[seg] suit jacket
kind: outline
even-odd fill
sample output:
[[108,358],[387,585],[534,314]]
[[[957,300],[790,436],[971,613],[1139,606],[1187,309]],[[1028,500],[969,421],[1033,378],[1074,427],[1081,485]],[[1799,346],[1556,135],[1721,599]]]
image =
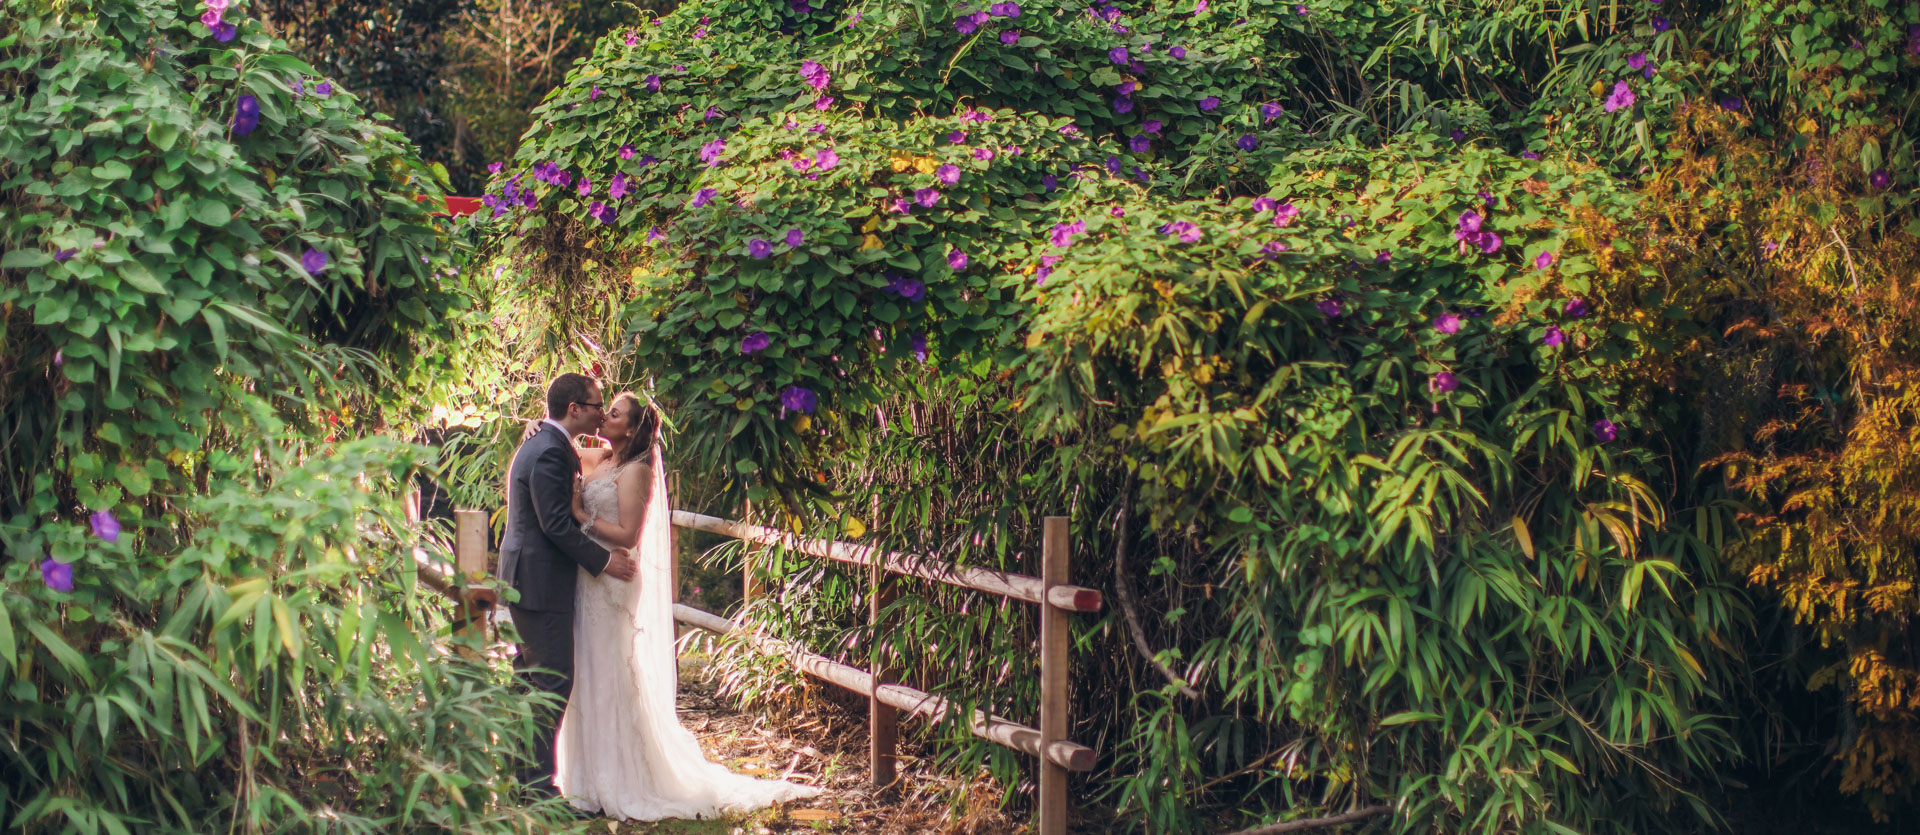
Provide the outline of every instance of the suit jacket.
[[499,577],[519,592],[518,608],[542,612],[571,612],[574,607],[579,567],[598,577],[609,560],[609,551],[589,539],[571,513],[574,478],[579,471],[579,459],[564,431],[546,424],[517,450],[509,469],[506,529],[500,544]]

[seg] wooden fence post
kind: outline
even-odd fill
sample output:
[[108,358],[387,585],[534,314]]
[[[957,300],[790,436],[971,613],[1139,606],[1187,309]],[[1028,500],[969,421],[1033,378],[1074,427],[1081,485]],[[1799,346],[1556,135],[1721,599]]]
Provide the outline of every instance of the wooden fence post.
[[[681,576],[679,570],[679,552],[677,546],[677,528],[669,522],[668,530],[670,603],[680,603],[680,594]],[[679,474],[675,472],[666,473],[664,481],[666,495],[659,498],[667,502],[669,521],[679,492]]]
[[[1067,739],[1069,727],[1068,675],[1070,615],[1049,602],[1040,603],[1040,686],[1039,835],[1066,835],[1068,774],[1066,768],[1052,761],[1046,754],[1053,744]],[[1041,580],[1047,590],[1070,583],[1068,519],[1059,515],[1044,518]]]
[[879,687],[891,682],[890,646],[882,622],[882,611],[894,601],[896,584],[888,578],[883,566],[884,551],[875,547],[869,569],[870,590],[869,631],[873,694],[869,696],[870,754],[869,760],[871,783],[880,791],[889,791],[896,781],[897,709],[882,702],[879,696]]
[[[755,563],[761,546],[756,543],[745,542],[743,553],[743,582],[742,595],[743,607],[750,606],[762,590]],[[755,518],[752,500],[746,500],[743,504],[743,521],[750,525],[759,524]]]
[[458,635],[478,634],[485,640],[488,616],[497,601],[492,591],[475,587],[475,575],[484,575],[487,570],[488,525],[486,512],[479,510],[455,510],[455,574],[453,586],[460,596],[459,615],[460,624],[455,630]]

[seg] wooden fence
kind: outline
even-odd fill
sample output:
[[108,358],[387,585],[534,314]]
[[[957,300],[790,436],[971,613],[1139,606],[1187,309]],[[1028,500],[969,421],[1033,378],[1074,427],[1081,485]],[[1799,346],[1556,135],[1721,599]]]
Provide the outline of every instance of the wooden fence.
[[[959,565],[930,556],[883,550],[873,546],[804,537],[749,523],[674,510],[673,525],[867,568],[870,587],[868,616],[873,635],[882,633],[882,614],[896,594],[889,575],[908,576],[1035,604],[1040,607],[1039,669],[1041,697],[1038,729],[975,709],[968,724],[972,734],[1037,758],[1040,776],[1036,828],[1041,835],[1065,835],[1068,808],[1067,773],[1091,770],[1098,752],[1069,739],[1070,614],[1098,611],[1104,606],[1100,591],[1070,584],[1070,550],[1066,517],[1046,517],[1043,524],[1041,577]],[[757,650],[786,659],[797,669],[869,699],[869,769],[872,785],[885,791],[896,782],[897,723],[900,712],[937,721],[955,709],[947,699],[892,681],[898,675],[877,647],[874,670],[861,670],[756,632],[718,615],[675,603],[674,617],[679,623],[723,635],[738,634]],[[423,581],[460,603],[457,631],[481,630],[498,600],[488,575],[486,514],[482,511],[456,511],[455,563],[450,574],[421,555]],[[757,548],[748,548],[746,591],[750,596],[758,590],[754,561]],[[678,585],[677,563],[673,568],[675,589]]]

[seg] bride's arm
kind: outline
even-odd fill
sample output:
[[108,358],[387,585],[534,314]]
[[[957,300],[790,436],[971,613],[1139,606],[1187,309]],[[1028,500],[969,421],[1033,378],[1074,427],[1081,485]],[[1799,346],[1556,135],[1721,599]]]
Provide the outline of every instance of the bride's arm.
[[652,469],[646,464],[637,464],[620,473],[616,487],[619,505],[619,516],[622,522],[617,525],[605,519],[594,519],[589,530],[603,539],[622,547],[632,547],[637,544],[639,533],[644,521],[643,514],[653,483]]

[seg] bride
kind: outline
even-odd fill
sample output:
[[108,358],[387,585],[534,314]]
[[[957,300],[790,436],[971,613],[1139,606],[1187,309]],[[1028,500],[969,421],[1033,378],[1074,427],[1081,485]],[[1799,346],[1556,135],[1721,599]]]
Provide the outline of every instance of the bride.
[[677,665],[671,609],[670,511],[665,496],[658,414],[633,393],[616,396],[600,432],[609,449],[582,449],[582,485],[574,499],[574,513],[591,539],[608,548],[631,548],[639,571],[632,583],[580,573],[574,625],[576,638],[573,686],[556,743],[556,784],[575,808],[616,819],[646,821],[674,818],[710,818],[820,793],[817,788],[741,776],[707,760],[695,737],[678,723],[676,713]]

